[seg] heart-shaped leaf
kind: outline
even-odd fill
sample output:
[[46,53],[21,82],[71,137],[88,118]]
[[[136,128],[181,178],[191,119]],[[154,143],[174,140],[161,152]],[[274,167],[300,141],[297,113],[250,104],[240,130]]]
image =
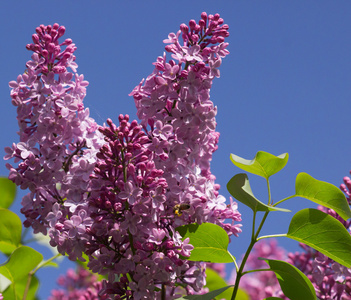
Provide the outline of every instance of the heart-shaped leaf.
[[285,167],[289,156],[287,152],[278,156],[275,156],[267,152],[259,151],[253,160],[244,159],[236,155],[232,154],[231,153],[230,158],[234,165],[245,171],[261,176],[267,179],[271,176],[278,172]]
[[176,228],[176,229],[182,237],[184,241],[184,239],[189,238],[189,244],[193,245],[194,248],[191,252],[191,256],[185,259],[192,261],[200,261],[216,263],[228,263],[233,262],[233,258],[226,248],[228,248],[229,240],[228,234],[226,232],[223,228],[215,224],[209,223],[203,223],[201,224],[194,224],[184,225]]
[[6,254],[10,254],[20,245],[22,228],[22,224],[20,218],[13,212],[7,209],[0,208],[0,251]]
[[308,245],[313,248],[339,263],[349,268],[351,267],[351,235],[341,223],[333,217],[317,209],[303,209],[295,214],[292,219],[286,236],[290,238]]
[[351,219],[351,210],[349,206],[345,196],[341,190],[332,184],[314,179],[314,178],[306,173],[300,173],[297,175],[295,187],[296,191],[296,196],[304,198],[332,209],[336,212],[345,220]]
[[15,198],[16,194],[16,186],[12,181],[7,178],[3,177],[0,177],[0,208],[9,208],[13,202]]
[[302,300],[300,299],[309,300],[317,300],[316,294],[314,288],[312,284],[305,274],[292,265],[286,262],[278,260],[262,259],[266,261],[270,268],[275,274],[278,280],[282,290],[287,297],[292,300]]
[[[16,283],[11,285],[2,293],[5,300],[22,300],[27,283],[28,279],[27,277],[23,277],[23,278],[16,281]],[[32,276],[31,280],[27,294],[25,299],[28,300],[34,300],[38,299],[36,296],[37,291],[39,287],[39,281],[36,276]]]
[[43,255],[32,248],[25,246],[21,246],[14,251],[9,258],[4,264],[0,265],[0,274],[2,274],[13,282],[15,282],[20,279],[27,276],[43,259]]
[[227,188],[231,195],[237,200],[251,208],[254,212],[261,211],[276,211],[289,212],[291,211],[286,209],[270,206],[265,204],[258,200],[253,194],[249,183],[248,176],[244,173],[239,173],[234,176],[227,184]]

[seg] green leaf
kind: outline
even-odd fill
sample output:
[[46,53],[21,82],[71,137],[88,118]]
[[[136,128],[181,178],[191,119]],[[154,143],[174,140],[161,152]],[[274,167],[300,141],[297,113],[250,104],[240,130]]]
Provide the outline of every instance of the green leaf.
[[267,179],[272,175],[278,172],[285,167],[289,156],[287,152],[278,156],[275,156],[267,152],[259,151],[253,160],[247,160],[233,154],[231,154],[230,158],[233,164],[245,171],[258,175]]
[[[236,300],[250,300],[250,298],[246,291],[240,288],[239,288],[237,293]],[[231,299],[230,297],[229,299]]]
[[228,235],[224,229],[217,225],[210,223],[204,223],[200,224],[194,224],[184,225],[176,228],[176,229],[184,239],[188,238],[190,239],[189,244],[193,245],[194,247],[189,258],[185,259],[192,261],[200,261],[216,263],[228,263],[233,262],[233,258],[227,249],[229,243],[229,239]]
[[15,282],[25,277],[41,262],[43,258],[42,254],[31,248],[27,246],[21,246],[14,251],[9,258],[6,263],[0,265],[0,274],[2,274],[13,282]]
[[341,264],[349,268],[351,267],[351,236],[345,227],[337,220],[331,216],[317,209],[303,209],[294,215],[291,221],[287,235],[290,238],[308,245]]
[[314,178],[306,173],[300,173],[297,175],[295,187],[296,191],[296,196],[304,198],[332,209],[340,215],[345,221],[351,218],[351,210],[349,205],[343,192],[338,188],[332,184],[314,179]]
[[183,297],[184,299],[191,300],[213,300],[214,298],[215,297],[221,294],[226,290],[232,286],[228,286],[212,291],[206,294],[200,295],[190,295]]
[[[31,248],[27,246],[21,246],[14,251],[9,258],[4,264],[0,265],[0,274],[8,278],[12,283],[6,290],[3,294],[5,300],[6,299],[12,300],[22,299],[28,279],[29,272],[33,270],[41,261],[43,258],[42,254]],[[35,276],[33,276],[31,282],[29,291],[26,299],[35,299],[35,295],[39,285],[39,283]]]
[[[212,269],[207,267],[206,270],[206,284],[205,288],[208,288],[210,292],[218,289],[221,288],[228,286],[228,284],[217,272]],[[230,300],[233,292],[233,287],[232,287],[230,288],[229,288],[219,295],[218,294],[218,299],[226,299]]]
[[266,261],[270,268],[275,274],[278,280],[280,285],[283,292],[289,299],[294,300],[302,300],[300,299],[309,300],[317,300],[316,294],[314,288],[312,284],[305,274],[292,265],[286,262],[278,260],[262,259]]
[[[15,285],[10,285],[8,289],[3,293],[4,299],[9,300],[22,300],[24,294],[25,288],[27,284],[28,276],[18,280],[17,280]],[[39,280],[34,275],[31,279],[30,285],[28,291],[26,298],[26,300],[35,300],[36,298],[36,293],[39,287]]]
[[7,178],[3,177],[0,177],[0,208],[9,208],[15,199],[16,193],[16,186],[12,181]]
[[229,182],[228,181],[227,188],[228,190],[233,197],[242,203],[246,205],[251,208],[254,212],[261,211],[276,211],[289,212],[291,211],[286,209],[270,206],[265,204],[260,201],[254,196],[249,183],[248,176],[244,173],[240,173],[233,176]]
[[20,218],[13,212],[7,209],[0,208],[0,251],[6,254],[10,254],[20,245],[22,228],[22,224]]

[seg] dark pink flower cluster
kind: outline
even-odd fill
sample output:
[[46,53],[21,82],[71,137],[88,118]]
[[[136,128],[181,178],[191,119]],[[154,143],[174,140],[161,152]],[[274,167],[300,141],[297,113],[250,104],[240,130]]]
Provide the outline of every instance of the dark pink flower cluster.
[[[150,139],[135,120],[129,123],[129,116],[120,115],[118,128],[111,120],[107,120],[108,126],[99,128],[100,132],[105,136],[105,143],[97,154],[99,160],[92,175],[92,186],[89,207],[93,223],[89,230],[92,237],[86,245],[86,253],[89,257],[88,267],[93,271],[107,276],[109,280],[104,289],[110,293],[129,299],[155,299],[159,293],[155,287],[182,285],[190,292],[200,290],[204,283],[197,278],[198,274],[203,276],[204,268],[200,263],[189,262],[180,258],[189,256],[192,246],[187,244],[189,239],[182,241],[180,236],[175,230],[174,221],[177,217],[174,212],[174,207],[170,206],[165,196],[168,185],[163,175],[163,171],[156,168],[153,159],[154,153],[150,148]],[[167,299],[171,299],[173,295],[169,294]],[[117,274],[121,278],[115,280]]]
[[[222,58],[228,54],[224,40],[228,35],[228,27],[218,15],[207,15],[203,13],[199,22],[189,21],[189,27],[183,24],[178,34],[170,34],[166,50],[172,53],[173,60],[166,62],[166,56],[157,59],[155,71],[132,92],[137,106],[141,124],[136,121],[129,122],[129,116],[119,115],[119,127],[109,119],[106,126],[98,127],[83,104],[87,84],[82,75],[75,74],[77,66],[73,52],[77,49],[69,38],[60,44],[59,39],[66,29],[58,24],[38,27],[28,48],[34,52],[25,73],[10,83],[12,102],[17,107],[18,115],[20,142],[6,148],[6,159],[14,158],[19,163],[17,167],[7,165],[10,171],[9,178],[22,188],[31,190],[22,200],[22,212],[26,217],[25,225],[50,236],[52,245],[72,260],[84,260],[83,253],[89,257],[88,267],[93,271],[108,277],[99,290],[100,296],[109,295],[115,299],[156,299],[163,295],[172,300],[181,286],[189,294],[200,292],[205,282],[205,264],[189,262],[184,258],[189,256],[192,249],[188,239],[182,240],[176,229],[179,225],[207,222],[219,224],[231,235],[236,235],[242,230],[236,222],[242,220],[235,203],[225,205],[225,198],[218,193],[219,187],[210,171],[210,163],[213,153],[217,148],[219,133],[215,132],[216,122],[216,108],[208,97],[213,78],[219,76],[218,68]],[[178,42],[180,34],[183,39],[183,46]]]

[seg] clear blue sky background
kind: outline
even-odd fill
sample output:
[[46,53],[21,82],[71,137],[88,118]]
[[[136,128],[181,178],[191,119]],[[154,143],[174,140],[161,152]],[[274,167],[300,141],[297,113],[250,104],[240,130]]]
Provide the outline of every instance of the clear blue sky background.
[[[0,97],[0,125],[1,131],[0,150],[18,140],[15,108],[10,103],[8,83],[22,73],[31,54],[25,48],[38,25],[58,23],[66,27],[66,37],[72,38],[78,48],[76,53],[79,72],[90,82],[85,103],[92,115],[101,125],[108,117],[116,120],[119,113],[128,113],[135,119],[134,100],[127,96],[137,83],[153,71],[152,62],[163,53],[164,45],[162,41],[171,32],[177,32],[180,24],[191,19],[198,20],[202,11],[209,13],[219,13],[230,27],[229,48],[231,54],[222,62],[220,79],[215,80],[210,98],[218,107],[218,129],[221,134],[219,149],[215,154],[211,168],[222,187],[222,194],[230,198],[224,186],[230,178],[239,171],[229,160],[230,152],[251,160],[259,149],[278,155],[287,151],[291,156],[286,169],[271,178],[273,198],[277,201],[294,193],[294,183],[296,175],[303,171],[319,179],[339,185],[350,170],[351,148],[350,132],[351,88],[351,1],[185,1],[4,1],[0,4],[1,48]],[[234,238],[230,246],[231,252],[239,259],[249,243],[250,228],[252,212],[239,203],[239,209],[243,216],[243,234],[238,238]],[[262,234],[285,233],[292,215],[273,212]],[[42,300],[47,298],[59,273],[63,273],[68,264],[64,262],[59,270],[53,269],[38,273],[43,283],[40,293]],[[254,194],[263,201],[267,201],[264,179],[249,176]],[[284,205],[295,212],[307,206],[316,206],[302,199],[294,199]],[[299,250],[296,242],[279,239],[280,244],[292,251]],[[8,175],[3,162],[0,166],[0,175]],[[19,204],[13,208],[18,211]],[[18,198],[25,194],[20,192]]]

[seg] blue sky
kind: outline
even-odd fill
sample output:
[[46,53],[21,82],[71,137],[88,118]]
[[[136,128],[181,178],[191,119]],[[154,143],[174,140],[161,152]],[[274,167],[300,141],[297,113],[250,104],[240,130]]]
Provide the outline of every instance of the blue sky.
[[[198,20],[202,11],[220,14],[230,28],[229,47],[231,54],[224,59],[221,68],[221,78],[214,81],[210,99],[218,106],[218,130],[221,134],[218,151],[214,155],[212,170],[222,187],[221,193],[230,198],[225,186],[229,179],[240,171],[229,161],[229,154],[233,153],[251,160],[257,151],[262,150],[277,155],[288,151],[290,157],[287,168],[271,178],[272,197],[276,201],[293,194],[295,177],[300,172],[306,172],[316,178],[339,186],[343,177],[348,175],[351,165],[349,126],[351,107],[351,1],[223,1],[182,1],[3,1],[0,5],[1,44],[0,103],[1,149],[18,141],[15,109],[10,102],[8,83],[22,73],[31,54],[25,48],[38,25],[58,23],[66,27],[66,37],[72,38],[78,48],[76,52],[79,74],[83,74],[90,83],[85,103],[98,123],[102,124],[108,117],[115,119],[121,112],[136,118],[133,98],[127,96],[133,88],[154,69],[152,63],[165,50],[162,41],[171,32],[176,32],[181,24],[193,19]],[[230,251],[239,258],[248,245],[252,212],[239,203],[239,209],[243,216],[243,234],[238,238],[234,238],[230,246]],[[281,213],[272,213],[262,234],[285,233],[288,227],[291,216]],[[62,268],[39,273],[43,286],[40,293],[42,299],[46,299],[59,273],[63,273],[68,264],[63,262]],[[265,180],[248,175],[256,198],[266,201]],[[295,212],[307,206],[312,207],[316,205],[295,197],[283,206]],[[280,238],[279,243],[291,251],[298,250],[297,243]],[[6,176],[5,162],[0,167],[0,174]],[[20,192],[18,198],[25,194]],[[18,211],[18,205],[13,208]]]

